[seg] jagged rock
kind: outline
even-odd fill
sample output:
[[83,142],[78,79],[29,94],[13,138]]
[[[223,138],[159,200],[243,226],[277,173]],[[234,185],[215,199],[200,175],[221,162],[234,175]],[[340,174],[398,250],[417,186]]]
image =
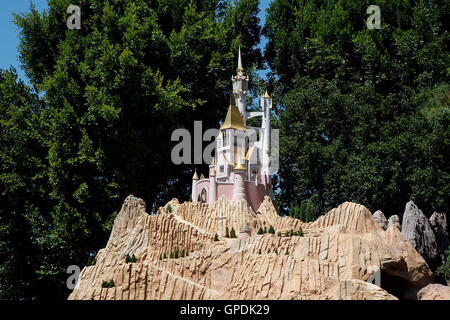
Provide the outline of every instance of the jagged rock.
[[431,268],[431,269],[435,270],[439,264],[439,259],[436,238],[432,230],[430,223],[426,217],[413,201],[409,201],[405,207],[405,211],[403,215],[402,226],[402,233],[411,244],[422,256]]
[[340,292],[340,299],[345,300],[398,300],[398,298],[390,294],[376,285],[361,280],[355,279],[341,281]]
[[386,230],[388,226],[388,221],[387,219],[381,210],[377,210],[373,215],[373,216],[375,220],[383,229],[384,230]]
[[[394,299],[391,292],[384,291],[399,282],[403,285],[395,292],[397,297],[404,298],[407,292],[425,286],[432,281],[432,273],[423,259],[396,228],[384,231],[377,223],[368,209],[359,204],[346,202],[311,223],[304,223],[297,219],[279,216],[270,198],[266,196],[256,215],[245,200],[229,201],[223,197],[211,204],[185,202],[181,204],[175,199],[170,201],[172,212],[166,212],[167,206],[159,208],[156,216],[145,213],[145,202],[128,197],[116,218],[110,238],[105,248],[98,251],[96,264],[83,268],[76,286],[68,299],[153,299],[379,299]],[[242,223],[245,215],[251,235],[247,240],[225,238],[225,228],[238,230]],[[381,269],[381,288],[364,282]],[[298,230],[302,228],[304,236],[277,236],[278,231]],[[275,228],[276,234],[256,235],[258,228],[271,225]],[[125,263],[126,254],[135,254],[137,263]],[[102,288],[102,282],[112,280],[116,283],[114,288]],[[176,249],[179,254],[177,258],[169,258]],[[215,232],[219,235],[219,241],[214,241]]]
[[417,296],[418,300],[450,300],[450,287],[439,284],[430,284],[419,291]]
[[394,225],[396,227],[400,230],[402,229],[398,215],[393,215],[389,217],[388,222],[388,228],[390,225]]
[[436,238],[440,260],[442,264],[445,260],[445,250],[449,249],[450,244],[449,235],[447,229],[447,218],[446,214],[434,212],[430,218],[429,221]]

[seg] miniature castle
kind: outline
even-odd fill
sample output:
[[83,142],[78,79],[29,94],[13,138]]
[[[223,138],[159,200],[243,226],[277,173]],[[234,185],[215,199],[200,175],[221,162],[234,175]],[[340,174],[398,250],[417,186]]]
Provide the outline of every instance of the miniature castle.
[[[202,173],[200,180],[196,170],[192,179],[192,201],[197,202],[212,203],[223,195],[230,200],[237,200],[246,199],[256,213],[265,195],[271,195],[270,155],[271,149],[270,113],[272,106],[272,100],[268,94],[267,90],[260,100],[261,112],[247,112],[247,94],[249,77],[244,75],[240,48],[239,47],[237,75],[232,77],[232,92],[230,96],[230,105],[224,121],[221,126],[219,135],[216,139],[215,158],[209,166],[209,178],[205,178]],[[246,125],[248,118],[262,116],[261,128],[251,127]]]

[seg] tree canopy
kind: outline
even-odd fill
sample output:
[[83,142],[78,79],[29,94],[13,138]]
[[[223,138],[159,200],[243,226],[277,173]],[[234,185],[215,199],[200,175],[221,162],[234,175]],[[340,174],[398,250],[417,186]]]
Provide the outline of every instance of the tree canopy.
[[[379,209],[388,214],[402,214],[406,202],[412,199],[429,215],[434,210],[448,212],[450,178],[449,173],[449,95],[450,59],[448,22],[449,1],[368,1],[274,0],[269,7],[263,33],[269,38],[264,56],[277,79],[274,96],[280,117],[280,167],[278,204],[287,209],[290,203],[308,199],[314,203],[315,214],[321,214],[347,200],[361,203],[373,211]],[[368,29],[366,25],[366,10],[372,3],[381,7],[381,29]]]
[[260,32],[257,0],[223,1],[214,0],[100,1],[79,0],[77,4],[81,10],[81,29],[70,30],[66,27],[68,0],[48,0],[48,10],[39,13],[32,5],[28,12],[13,15],[15,22],[20,29],[19,57],[33,90],[17,80],[14,71],[2,71],[0,78],[1,99],[0,104],[1,123],[0,138],[2,142],[0,182],[2,209],[0,237],[1,256],[0,283],[0,298],[65,298],[69,292],[65,287],[68,265],[78,265],[82,268],[92,253],[105,245],[115,215],[125,197],[131,193],[144,199],[149,207],[161,205],[175,196],[188,199],[192,167],[174,165],[171,161],[170,135],[175,128],[186,128],[192,131],[194,120],[202,120],[204,128],[216,128],[227,107],[230,78],[236,67],[238,46],[242,48],[244,61],[249,68],[262,64],[262,55],[258,47]]

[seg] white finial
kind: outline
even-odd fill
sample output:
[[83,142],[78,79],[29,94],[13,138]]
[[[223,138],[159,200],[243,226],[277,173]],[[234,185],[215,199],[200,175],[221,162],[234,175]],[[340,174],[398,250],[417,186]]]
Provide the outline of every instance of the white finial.
[[239,47],[238,62],[238,67],[236,68],[240,69],[244,69],[242,67],[242,63],[241,52],[240,45]]

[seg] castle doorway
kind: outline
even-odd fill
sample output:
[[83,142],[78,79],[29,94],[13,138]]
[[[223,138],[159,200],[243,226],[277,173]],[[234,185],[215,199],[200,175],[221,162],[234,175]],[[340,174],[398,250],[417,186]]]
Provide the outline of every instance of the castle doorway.
[[207,203],[207,192],[205,188],[203,188],[200,194],[200,202],[203,203]]

